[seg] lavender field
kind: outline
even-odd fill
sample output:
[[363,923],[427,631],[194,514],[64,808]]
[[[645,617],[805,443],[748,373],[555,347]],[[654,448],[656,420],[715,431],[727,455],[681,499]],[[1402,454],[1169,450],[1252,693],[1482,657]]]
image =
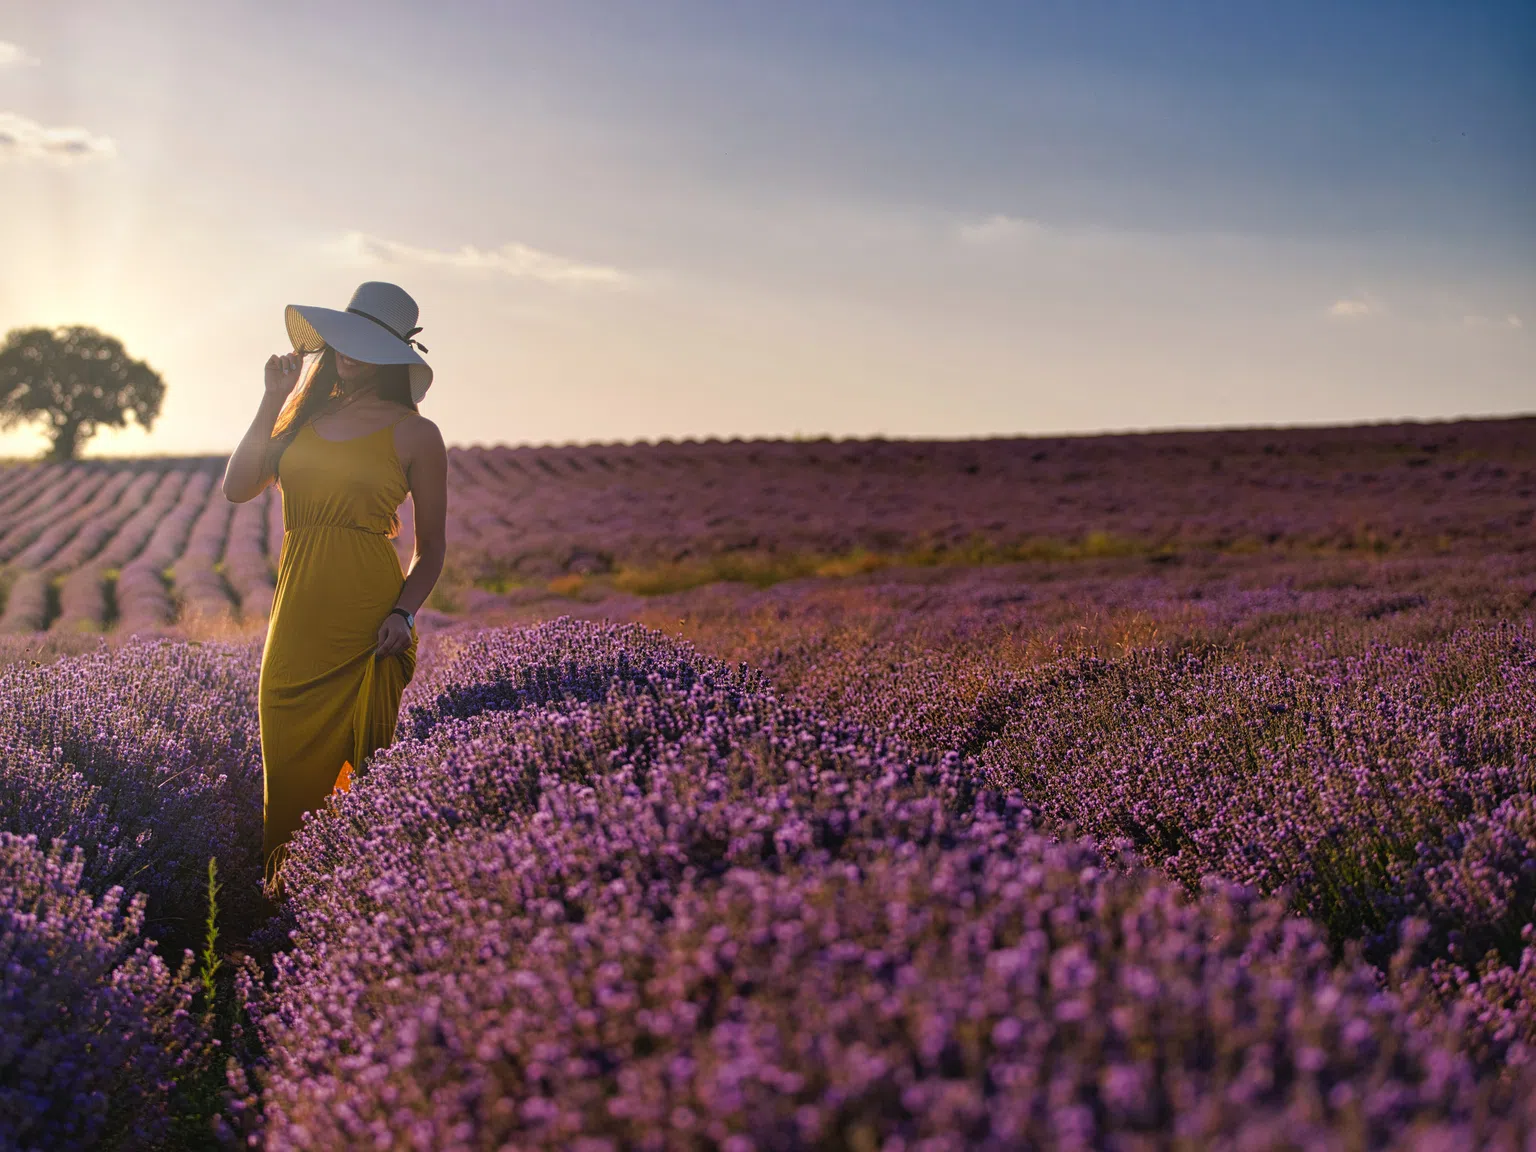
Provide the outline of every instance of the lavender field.
[[[1532,1149],[1536,1134],[1536,419],[1434,425],[925,444],[889,442],[717,443],[454,451],[449,572],[429,610],[396,741],[298,835],[280,906],[259,894],[261,782],[255,679],[281,521],[276,499],[224,504],[211,460],[152,460],[0,469],[0,1049],[0,1147],[760,1149]],[[217,860],[216,935],[209,939],[209,858]]]

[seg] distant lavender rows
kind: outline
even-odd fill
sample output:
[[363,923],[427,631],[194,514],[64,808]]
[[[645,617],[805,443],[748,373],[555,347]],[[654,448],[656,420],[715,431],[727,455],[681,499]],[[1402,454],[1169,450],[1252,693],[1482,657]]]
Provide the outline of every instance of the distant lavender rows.
[[1446,545],[1529,534],[1536,500],[1536,419],[1445,424],[962,441],[719,441],[536,449],[478,448],[453,453],[451,466],[461,500],[451,536],[470,571],[541,576],[736,551],[840,553],[860,548],[888,552],[955,546],[978,538],[1003,546],[1030,539],[1078,542],[1094,533],[1151,546],[1365,548]]
[[[1530,1133],[1531,876],[1531,628],[1489,623],[1437,641],[1296,662],[1155,652],[1105,662],[1067,653],[1025,674],[910,643],[822,656],[790,695],[747,665],[720,662],[650,630],[561,620],[526,631],[463,630],[436,638],[408,695],[399,736],[333,810],[308,823],[289,859],[294,938],[263,997],[265,1143],[272,1148],[325,1148],[385,1140],[408,1147],[673,1147],[721,1148],[1115,1146],[1467,1147]],[[0,673],[8,768],[0,777],[0,829],[61,835],[86,849],[78,878],[24,845],[0,845],[13,871],[107,899],[96,911],[70,896],[46,928],[14,898],[0,913],[0,948],[46,952],[81,999],[96,995],[115,966],[146,989],[119,1017],[174,1063],[202,1043],[179,1022],[176,980],[122,943],[108,884],[147,890],[149,923],[174,939],[202,911],[196,888],[208,855],[227,861],[232,887],[253,882],[260,777],[251,729],[255,649],[163,643]],[[34,1142],[71,1147],[58,1102],[14,1091],[23,1067],[0,1047],[0,1135],[33,1122]],[[150,1130],[166,1099],[134,1069],[91,1067],[81,1075],[119,1088]],[[52,1044],[70,1040],[6,986],[0,1005]],[[1330,950],[1354,940],[1379,966]],[[1095,840],[1057,839],[1070,821]],[[1281,896],[1269,904],[1233,878]],[[112,961],[74,963],[75,948]]]
[[[461,580],[542,579],[737,552],[839,554],[861,549],[890,553],[951,548],[979,540],[1004,549],[1030,540],[1150,549],[1455,549],[1460,541],[1515,549],[1528,545],[1536,496],[1536,419],[1354,428],[950,442],[694,442],[554,448],[468,448],[450,452],[450,574]],[[233,506],[217,491],[217,460],[187,459],[0,468],[0,632],[94,629],[113,623],[126,632],[149,631],[180,621],[261,621],[269,610],[281,535],[281,506],[275,491]],[[408,561],[413,532],[409,501],[397,550]]]
[[177,621],[263,620],[270,609],[276,557],[281,545],[281,505],[272,489],[247,504],[233,505],[219,493],[217,472],[202,460],[15,468],[0,476],[0,561],[5,589],[0,632],[97,630],[113,624],[125,633],[154,631]]

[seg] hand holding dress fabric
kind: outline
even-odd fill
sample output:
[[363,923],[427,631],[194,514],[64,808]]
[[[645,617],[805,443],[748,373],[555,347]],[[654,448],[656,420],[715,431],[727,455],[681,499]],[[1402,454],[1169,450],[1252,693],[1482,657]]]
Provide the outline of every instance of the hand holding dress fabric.
[[375,653],[379,657],[393,656],[404,652],[410,644],[412,639],[411,630],[402,617],[392,612],[384,621],[379,628]]

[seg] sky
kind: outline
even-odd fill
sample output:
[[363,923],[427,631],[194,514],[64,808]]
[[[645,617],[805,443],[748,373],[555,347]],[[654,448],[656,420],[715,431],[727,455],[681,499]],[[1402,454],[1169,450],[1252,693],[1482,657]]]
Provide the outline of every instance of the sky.
[[[1475,2],[880,0],[411,1],[0,0],[0,330],[85,323],[114,335],[165,378],[167,399],[153,429],[100,432],[87,455],[229,453],[255,414],[266,356],[288,348],[281,315],[289,302],[343,308],[363,280],[400,283],[416,300],[435,383],[421,406],[450,444],[630,442],[712,437],[965,437],[1140,429],[1363,422],[1536,412],[1536,4]],[[40,433],[0,433],[0,456],[39,451]]]

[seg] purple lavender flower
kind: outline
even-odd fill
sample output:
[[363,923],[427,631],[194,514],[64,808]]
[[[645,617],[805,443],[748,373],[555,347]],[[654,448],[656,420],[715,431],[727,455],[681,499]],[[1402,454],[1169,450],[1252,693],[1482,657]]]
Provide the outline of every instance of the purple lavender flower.
[[84,863],[78,850],[66,858],[59,847],[44,853],[34,839],[0,832],[0,1147],[23,1149],[83,1149],[160,1146],[167,1134],[168,1106],[177,1074],[199,1057],[204,1040],[189,1011],[193,988],[190,953],[180,972],[174,973],[139,935],[143,922],[143,897],[125,901],[123,890],[113,886],[97,900],[81,888]]

